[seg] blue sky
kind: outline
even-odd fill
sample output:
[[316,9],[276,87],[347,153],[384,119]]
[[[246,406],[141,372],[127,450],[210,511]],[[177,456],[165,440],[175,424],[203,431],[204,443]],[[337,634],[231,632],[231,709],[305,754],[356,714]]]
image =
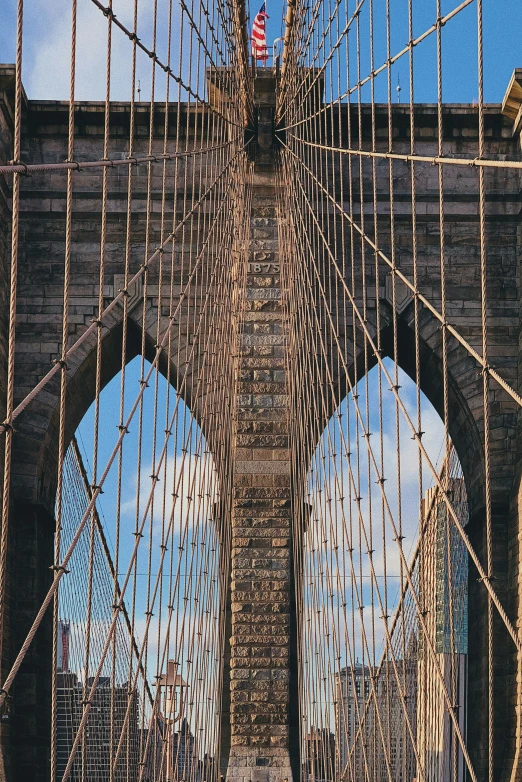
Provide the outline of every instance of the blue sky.
[[[38,99],[68,99],[69,89],[70,0],[27,0],[24,4],[24,54],[23,78],[28,97]],[[484,0],[484,24],[485,102],[501,102],[514,67],[522,66],[522,49],[520,37],[521,7],[519,0]],[[443,99],[448,102],[473,102],[477,97],[476,2],[473,2],[443,27]],[[78,52],[77,99],[103,100],[105,76],[106,19],[89,0],[80,0],[78,4]],[[422,103],[436,101],[435,36],[431,36],[415,49],[415,98]],[[119,30],[114,30],[114,42],[112,99],[128,100],[130,96],[130,43]],[[15,62],[16,0],[3,0],[0,33],[0,62]],[[401,50],[408,40],[407,0],[391,0],[391,21],[392,55]],[[385,0],[374,0],[375,62],[376,68],[386,60]],[[435,0],[413,0],[414,35],[419,35],[434,22],[436,14]],[[366,76],[369,71],[368,2],[360,10],[361,75]],[[284,7],[281,0],[268,0],[267,9],[269,16],[267,27],[269,45],[280,34]],[[166,59],[168,11],[168,0],[158,0],[158,37],[156,47],[159,56]],[[152,2],[139,2],[139,34],[146,45],[152,46]],[[139,53],[137,73],[142,88],[141,99],[149,100],[151,63],[148,57]],[[395,88],[399,77],[402,88],[401,101],[408,101],[408,63],[405,57],[393,67],[392,79],[396,101]],[[116,14],[127,25],[132,26],[133,0],[114,0],[113,6]],[[386,100],[386,74],[376,78],[376,100]],[[176,62],[176,47],[179,12],[174,4],[172,61]],[[339,26],[354,9],[355,0],[340,5]],[[356,65],[355,29],[350,34],[352,83]],[[158,70],[157,98],[162,101],[164,93],[164,74]],[[458,5],[457,0],[442,0],[443,16]],[[251,15],[258,12],[260,4],[256,2],[251,9]],[[360,97],[368,100],[368,89]]]
[[[69,72],[70,0],[27,0],[24,4],[24,52],[23,81],[29,98],[67,100],[69,92]],[[485,101],[501,102],[514,67],[522,66],[521,0],[485,0],[484,8]],[[443,100],[447,102],[474,102],[477,98],[476,3],[472,3],[443,27]],[[76,99],[81,100],[104,100],[107,20],[89,0],[78,0],[78,66]],[[123,490],[123,529],[120,572],[124,572],[134,544],[135,499],[138,482],[136,468],[137,426],[135,421],[124,447]],[[420,102],[433,102],[437,99],[435,34],[415,48],[415,99]],[[99,465],[102,470],[118,436],[119,376],[102,393]],[[405,446],[403,477],[403,511],[406,521],[407,551],[414,545],[418,514],[419,491],[416,481],[416,463]],[[110,96],[115,100],[129,100],[131,43],[115,28],[113,43],[113,86]],[[360,17],[360,67],[355,44],[355,28],[348,37],[351,84],[354,80],[359,66],[362,78],[370,72],[368,3],[364,4]],[[3,0],[0,33],[0,60],[5,63],[15,62],[16,0]],[[390,0],[392,13],[391,30],[391,54],[400,51],[408,40],[407,0]],[[99,504],[110,545],[114,549],[114,526],[117,474],[115,466],[108,478]],[[145,395],[144,412],[143,474],[147,481],[153,460],[154,413],[152,386]],[[374,0],[375,48],[375,67],[386,60],[385,0]],[[435,0],[414,1],[414,36],[419,35],[436,20]],[[430,424],[428,449],[435,461],[440,454],[443,427],[435,412],[424,399],[425,415]],[[280,35],[285,5],[279,0],[267,0],[269,45]],[[92,407],[79,426],[79,439],[87,464],[92,464],[93,434],[93,411]],[[168,0],[158,0],[158,39],[155,47],[159,57],[166,60]],[[397,102],[396,84],[400,78],[402,103],[408,102],[408,60],[406,56],[394,66],[392,74],[393,101]],[[152,2],[140,1],[139,36],[152,49]],[[140,53],[137,70],[142,100],[150,99],[151,60]],[[143,553],[138,563],[138,613],[145,611],[147,559]],[[127,372],[127,404],[131,403],[139,391],[139,361],[133,361]],[[389,460],[394,459],[394,406],[391,402],[384,419]],[[178,448],[171,451],[171,460],[180,456],[182,441],[191,416],[182,404],[178,421]],[[124,23],[132,26],[132,0],[114,0],[114,11]],[[355,0],[340,6],[339,21],[334,23],[334,32],[340,29],[355,7]],[[385,102],[387,95],[387,78],[384,72],[376,80],[376,100]],[[402,375],[403,393],[412,409],[414,397],[413,383]],[[158,71],[156,98],[161,101],[165,93],[165,75]],[[167,383],[159,377],[160,410],[164,416]],[[191,74],[200,94],[204,93],[204,71]],[[443,0],[442,13],[447,14],[458,2]],[[155,538],[152,565],[158,565],[159,540]],[[158,423],[158,448],[163,440],[164,417]],[[176,6],[172,20],[174,32],[179,28],[179,13]],[[397,488],[390,479],[386,489],[396,500]],[[188,78],[190,64],[185,57],[182,66],[183,77]],[[174,64],[179,49],[175,32],[172,59]],[[327,97],[335,96],[336,85],[329,91],[329,73],[327,69]],[[314,65],[323,64],[325,52],[321,49]],[[195,427],[191,444],[194,449],[200,435]],[[369,100],[369,86],[360,93],[363,101]],[[142,509],[146,490],[140,483]],[[260,2],[251,7],[251,16],[259,10]],[[346,88],[346,76],[343,70],[341,91]],[[345,57],[345,41],[339,50],[341,58]],[[177,89],[173,86],[170,99],[175,99]],[[406,430],[404,444],[411,440]],[[171,394],[170,410],[176,395]],[[193,538],[200,542],[199,532]],[[426,487],[431,481],[426,475]]]

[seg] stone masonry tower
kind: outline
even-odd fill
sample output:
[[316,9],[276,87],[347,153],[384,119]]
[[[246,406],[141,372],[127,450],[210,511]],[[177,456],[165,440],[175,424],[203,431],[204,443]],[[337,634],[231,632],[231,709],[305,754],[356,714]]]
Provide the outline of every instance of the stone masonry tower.
[[[231,577],[223,689],[222,772],[230,782],[299,782],[297,643],[293,556],[291,490],[289,425],[287,360],[280,274],[286,256],[278,241],[278,180],[274,150],[275,73],[268,68],[259,70],[254,86],[257,115],[256,161],[253,165],[249,253],[245,259],[246,285],[234,302],[241,327],[235,352],[237,364]],[[59,384],[53,385],[18,421],[12,469],[12,542],[4,647],[7,665],[19,649],[47,591],[52,575]],[[21,194],[19,325],[17,336],[17,392],[23,399],[60,355],[56,329],[61,320],[66,199],[63,172],[44,172],[23,178]],[[520,393],[522,382],[520,169],[508,168],[487,173],[486,242],[488,249],[491,355],[496,370]],[[496,589],[518,631],[522,625],[521,533],[522,478],[519,404],[496,388],[491,400],[493,550]],[[9,718],[0,723],[0,779],[47,782],[50,733],[52,615],[46,616],[13,689]],[[477,173],[474,166],[458,166],[445,173],[446,255],[451,272],[446,295],[452,321],[473,344],[481,343]],[[450,436],[462,464],[469,504],[468,537],[484,561],[483,414],[482,382],[475,360],[455,341],[448,356]],[[495,781],[522,779],[520,749],[522,663],[499,620],[494,623]],[[89,326],[98,305],[100,210],[96,181],[84,173],[75,193],[75,285],[71,293],[71,337],[77,339]],[[468,720],[466,740],[478,779],[487,778],[488,666],[485,593],[471,567],[469,581],[469,613],[473,639],[468,657]],[[24,99],[23,155],[28,164],[67,159],[68,102]],[[418,182],[418,246],[423,288],[436,293],[440,278],[440,228],[437,168],[429,165]],[[485,112],[486,152],[519,161],[522,76],[516,71],[504,105],[489,105]],[[443,414],[442,326],[428,309],[421,309],[419,324],[421,389],[438,413]],[[114,300],[126,237],[127,180],[114,169],[109,172],[111,203],[105,301]],[[95,337],[71,358],[67,390],[73,399],[65,425],[69,440],[94,398]],[[476,106],[447,104],[443,114],[446,153],[460,157],[477,154]],[[347,103],[334,116],[335,144],[343,148],[371,142],[373,122],[380,145],[387,143],[388,106],[361,106],[361,140],[354,137]],[[410,168],[398,162],[394,165],[395,186],[394,228],[404,274],[411,274]],[[77,153],[85,160],[97,160],[104,131],[103,104],[78,103]],[[10,183],[3,178],[0,205],[0,355],[5,356],[10,205]],[[400,367],[415,378],[414,303],[405,295],[397,319]],[[368,308],[368,327],[374,329],[377,296],[381,307],[381,342],[385,356],[393,356],[393,312],[384,269]],[[12,66],[0,66],[0,150],[7,161],[12,147]],[[103,386],[120,370],[122,333],[115,309],[104,338]],[[419,154],[432,155],[437,143],[436,107],[418,104],[415,111]],[[161,144],[166,110],[170,128],[180,124],[190,142],[196,115],[185,105],[166,108],[155,106],[155,144]],[[136,172],[134,245],[143,244],[146,230],[147,178]],[[408,106],[393,108],[393,149],[408,156],[410,148]],[[379,219],[383,232],[389,228],[389,168],[384,163],[376,167]],[[111,141],[119,150],[129,127],[130,103],[111,105]],[[354,186],[355,219],[374,188],[371,162],[364,160]],[[146,155],[151,109],[144,104],[137,111],[136,149]],[[146,349],[155,344],[158,276],[149,271],[150,328]],[[131,315],[127,349],[129,360],[141,352],[142,337],[136,309]],[[0,406],[5,396],[5,361],[0,363]],[[341,396],[347,380],[331,369]],[[355,269],[354,289],[362,290],[361,269]],[[152,187],[162,190],[158,173]],[[159,237],[159,218],[152,226]]]
[[230,675],[230,751],[226,782],[281,782],[292,779],[292,749],[297,736],[297,710],[291,700],[291,693],[295,695],[296,636],[293,591],[287,394],[286,375],[286,350],[281,302],[280,268],[284,260],[278,249],[277,187],[274,174],[273,135],[273,113],[275,105],[275,72],[271,69],[261,69],[256,80],[256,99],[258,130],[251,217],[251,236],[240,334],[238,348],[238,385],[232,543]]

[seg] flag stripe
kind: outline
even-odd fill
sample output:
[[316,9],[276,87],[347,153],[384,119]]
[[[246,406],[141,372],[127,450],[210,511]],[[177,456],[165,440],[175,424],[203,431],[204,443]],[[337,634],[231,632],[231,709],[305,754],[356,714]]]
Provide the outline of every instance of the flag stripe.
[[255,17],[253,22],[252,33],[252,55],[258,59],[265,61],[268,59],[268,53],[266,43],[266,30],[265,28],[267,16],[264,3],[261,9]]

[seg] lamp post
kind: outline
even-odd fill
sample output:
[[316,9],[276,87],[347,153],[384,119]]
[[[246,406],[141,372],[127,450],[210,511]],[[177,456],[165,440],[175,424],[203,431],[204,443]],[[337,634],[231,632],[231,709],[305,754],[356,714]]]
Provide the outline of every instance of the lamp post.
[[157,677],[157,684],[160,689],[159,695],[160,711],[165,723],[165,732],[167,745],[166,760],[167,782],[169,782],[175,778],[175,769],[176,759],[172,750],[173,729],[175,724],[182,720],[184,709],[184,690],[189,686],[177,672],[178,663],[173,660],[167,660],[167,672]]

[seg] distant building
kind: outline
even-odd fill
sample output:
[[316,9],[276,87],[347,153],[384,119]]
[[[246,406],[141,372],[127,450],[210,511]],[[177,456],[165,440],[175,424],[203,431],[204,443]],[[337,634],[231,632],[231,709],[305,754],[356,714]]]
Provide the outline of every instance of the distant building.
[[[354,761],[360,768],[364,767],[364,753],[361,742],[366,742],[371,732],[369,721],[364,721],[365,707],[370,691],[370,668],[357,663],[353,668],[347,667],[341,669],[335,678],[335,701],[334,708],[336,747],[337,751],[336,764],[337,772],[336,777],[342,777],[350,756],[350,751],[356,743],[354,754],[358,757]],[[364,726],[359,729],[362,721]]]
[[215,758],[207,753],[205,753],[203,760],[199,760],[199,777],[202,782],[217,782],[218,767]]
[[[440,492],[434,487],[425,494],[422,509],[424,532],[412,576],[416,594],[422,609],[429,642],[435,651],[436,662],[417,622],[417,613],[410,593],[406,591],[404,601],[409,602],[412,619],[405,628],[405,637],[396,631],[392,638],[395,665],[390,656],[376,669],[359,664],[341,669],[335,678],[335,735],[337,752],[335,779],[344,782],[363,779],[367,773],[373,782],[411,782],[423,778],[428,782],[462,782],[466,779],[464,760],[445,701],[438,668],[455,709],[460,731],[465,741],[466,727],[468,629],[468,553],[460,535],[448,513]],[[463,479],[452,477],[446,487],[462,527],[468,522],[466,494]],[[418,772],[415,750],[424,769],[424,777]],[[457,775],[453,770],[456,761]]]
[[[419,590],[427,610],[425,620],[429,639],[435,650],[437,662],[448,693],[455,706],[455,713],[464,741],[466,734],[468,624],[468,553],[464,543],[446,509],[446,505],[435,488],[427,492],[424,501],[424,515],[429,514],[429,522],[426,527],[419,581]],[[424,765],[426,782],[465,782],[465,763],[444,698],[442,684],[426,642],[420,636],[418,671],[419,693],[417,704],[417,743],[419,755]],[[448,486],[451,502],[461,523],[464,527],[469,519],[463,478],[450,478]],[[456,759],[457,775],[452,771]]]
[[158,715],[155,728],[148,739],[149,729],[143,729],[140,733],[142,740],[142,748],[146,750],[142,782],[156,782],[161,779],[167,782],[216,782],[217,767],[213,758],[206,753],[203,760],[199,759],[196,749],[196,740],[191,732],[189,724],[185,718],[181,720],[179,731],[175,731],[172,722],[166,722],[162,715]]
[[[77,750],[70,778],[71,782],[79,782],[84,779],[90,782],[107,782],[110,774],[111,754],[111,743],[115,753],[123,726],[128,703],[128,689],[126,685],[119,686],[111,690],[109,678],[101,678],[94,695],[90,714],[81,743]],[[57,673],[57,729],[56,734],[57,756],[57,781],[62,779],[78,729],[83,711],[83,686],[75,674],[66,671]],[[138,700],[136,691],[132,696],[129,726],[118,767],[113,777],[115,782],[137,782],[139,774]],[[111,709],[113,709],[113,734],[111,742]],[[92,685],[92,678],[87,680],[88,688]]]
[[312,726],[305,739],[303,770],[303,778],[304,782],[332,782],[335,778],[335,739],[333,734],[326,728],[316,728]]
[[170,758],[171,777],[173,782],[199,782],[200,765],[197,754],[195,743],[195,738],[191,732],[189,724],[186,718],[182,718],[180,725],[179,730],[173,733],[172,738]]
[[69,667],[70,623],[59,619],[57,627],[57,672],[69,672]]
[[[365,778],[365,768],[374,782],[388,782],[390,773],[394,782],[411,782],[415,775],[415,756],[410,735],[406,728],[404,705],[414,731],[415,721],[416,674],[416,651],[409,645],[406,660],[396,660],[396,671],[391,663],[385,663],[378,672],[370,667],[357,664],[353,667],[343,668],[336,677],[335,698],[335,730],[337,751],[336,764],[336,779],[347,780]],[[397,677],[402,689],[408,693],[404,704],[400,697]],[[374,675],[375,696],[373,698],[371,680]],[[376,714],[376,703],[379,710],[379,723]],[[383,744],[383,736],[386,748],[386,762]]]

